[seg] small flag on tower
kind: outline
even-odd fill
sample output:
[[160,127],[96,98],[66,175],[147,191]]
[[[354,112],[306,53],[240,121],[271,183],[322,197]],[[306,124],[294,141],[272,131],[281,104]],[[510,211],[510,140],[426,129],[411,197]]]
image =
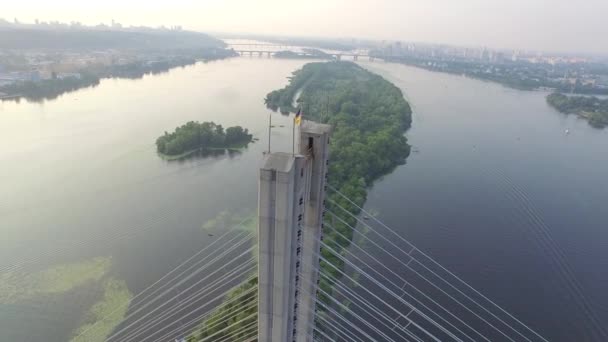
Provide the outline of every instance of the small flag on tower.
[[301,109],[302,108],[299,108],[294,118],[294,121],[296,125],[300,125],[302,116]]

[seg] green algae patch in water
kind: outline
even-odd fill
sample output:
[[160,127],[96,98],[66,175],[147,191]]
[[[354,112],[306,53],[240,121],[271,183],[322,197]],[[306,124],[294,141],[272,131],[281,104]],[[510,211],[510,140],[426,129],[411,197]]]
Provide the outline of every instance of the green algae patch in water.
[[0,303],[5,304],[12,304],[40,296],[66,293],[78,287],[86,284],[90,282],[97,282],[108,273],[112,263],[110,257],[100,257],[89,260],[75,263],[63,264],[49,268],[45,270],[33,273],[11,272],[0,274]]
[[129,290],[125,282],[114,278],[109,278],[104,281],[103,286],[104,291],[102,299],[94,304],[89,311],[87,315],[87,322],[73,333],[74,337],[69,342],[85,341],[90,342],[94,342],[98,341],[103,342],[122,321],[126,315],[133,295]]

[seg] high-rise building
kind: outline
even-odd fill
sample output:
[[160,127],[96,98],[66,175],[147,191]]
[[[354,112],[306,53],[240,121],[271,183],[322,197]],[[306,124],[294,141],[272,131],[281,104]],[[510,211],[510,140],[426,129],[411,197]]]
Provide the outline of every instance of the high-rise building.
[[288,341],[305,342],[312,341],[312,333],[317,289],[318,271],[318,256],[322,234],[322,223],[329,152],[329,142],[330,126],[303,120],[301,127],[298,154],[286,153],[271,153],[265,156],[264,164],[260,171],[259,185],[258,232],[259,245],[258,296],[258,342]]

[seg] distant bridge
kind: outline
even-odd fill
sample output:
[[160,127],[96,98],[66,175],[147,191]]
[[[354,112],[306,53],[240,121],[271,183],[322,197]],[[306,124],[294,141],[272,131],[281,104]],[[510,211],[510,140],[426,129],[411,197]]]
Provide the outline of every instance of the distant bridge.
[[300,46],[298,46],[286,44],[264,43],[232,43],[230,44],[226,44],[230,47],[237,48],[243,48],[247,49],[252,48],[250,49],[263,48],[286,49],[303,48]]
[[[265,56],[269,58],[275,56],[279,51],[255,50],[234,49],[232,50],[242,56],[256,56],[263,57]],[[326,57],[332,57],[333,59],[340,60],[344,57],[351,57],[353,60],[358,61],[360,57],[368,58],[370,62],[373,61],[379,57],[372,56],[368,54],[342,53],[339,54],[335,53],[328,53]],[[294,56],[298,56],[304,58],[317,58],[325,56],[312,53],[306,52],[300,52],[288,50],[281,50],[291,52]]]
[[288,51],[299,57],[306,58],[319,58],[320,55],[306,51],[306,49],[322,51],[324,53],[328,56],[336,60],[340,60],[343,58],[351,58],[355,61],[357,61],[361,58],[366,58],[371,61],[382,57],[370,55],[369,52],[350,52],[346,51],[342,52],[328,52],[321,49],[309,47],[311,48],[298,46],[267,43],[234,43],[227,46],[237,53],[242,56],[274,57],[279,52]]

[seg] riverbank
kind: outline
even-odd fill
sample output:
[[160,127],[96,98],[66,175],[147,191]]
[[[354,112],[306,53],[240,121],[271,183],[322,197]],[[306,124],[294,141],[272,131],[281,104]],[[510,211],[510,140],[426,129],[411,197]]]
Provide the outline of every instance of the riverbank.
[[[437,59],[428,59],[402,56],[404,57],[394,57],[385,59],[386,61],[403,64],[431,71],[466,76],[475,79],[484,81],[495,82],[514,89],[531,91],[536,90],[549,90],[561,92],[570,92],[578,94],[599,95],[608,95],[608,88],[593,85],[588,83],[583,84],[580,80],[573,84],[562,79],[566,69],[561,72],[552,69],[560,69],[556,67],[548,68],[544,65],[521,62],[509,62],[497,63],[456,61]],[[547,74],[551,74],[550,78]]]
[[591,126],[598,128],[603,128],[608,126],[608,99],[602,99],[592,96],[569,96],[558,93],[552,93],[546,97],[547,103],[560,112],[567,114],[575,114],[587,120]]
[[22,99],[33,101],[52,100],[66,93],[80,89],[97,86],[102,79],[140,79],[147,75],[164,73],[176,68],[193,65],[199,61],[206,62],[238,56],[234,51],[221,48],[214,48],[185,54],[178,56],[169,56],[153,62],[147,61],[139,61],[126,64],[102,66],[98,65],[79,70],[72,75],[35,81],[21,81],[0,87],[0,92],[5,94],[0,97],[0,101],[18,101]]

